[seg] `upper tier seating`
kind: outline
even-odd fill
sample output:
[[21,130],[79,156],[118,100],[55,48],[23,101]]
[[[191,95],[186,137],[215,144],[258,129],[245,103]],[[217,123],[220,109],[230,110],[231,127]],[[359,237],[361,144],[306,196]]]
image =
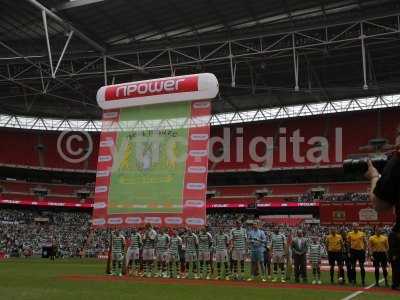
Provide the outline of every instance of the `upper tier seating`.
[[[1,149],[0,164],[4,165],[21,166],[44,168],[67,169],[78,170],[95,170],[97,165],[99,134],[95,133],[91,134],[93,144],[93,148],[92,152],[86,160],[76,163],[65,160],[59,152],[57,145],[57,140],[61,133],[49,131],[25,130],[3,129],[0,132],[0,136],[2,140]],[[73,151],[89,149],[86,141],[79,142],[75,139],[71,143],[71,147]],[[60,149],[65,152],[65,146],[61,143]]]
[[[381,111],[380,119],[377,112],[357,112],[325,116],[319,116],[295,119],[280,120],[254,123],[238,124],[229,128],[220,126],[212,127],[212,136],[223,137],[228,141],[229,149],[223,149],[221,143],[215,143],[211,145],[214,155],[218,157],[224,155],[225,159],[219,162],[210,162],[209,166],[210,172],[231,172],[242,171],[264,167],[275,169],[310,168],[331,166],[336,167],[341,166],[343,160],[351,156],[366,154],[370,152],[359,148],[366,146],[370,140],[378,137],[387,139],[390,144],[394,142],[395,132],[399,114],[398,109]],[[299,131],[299,135],[303,140],[299,140],[299,149],[298,153],[290,139],[295,131]],[[319,162],[312,159],[319,152],[327,153],[326,159]],[[270,139],[267,146],[260,138]],[[264,164],[266,153],[268,153],[268,164]],[[243,139],[243,147],[238,146],[242,143],[238,137]],[[324,141],[315,137],[324,137]],[[319,147],[317,142],[323,142]],[[255,143],[256,136],[259,142]],[[250,145],[254,146],[251,152]]]
[[[2,188],[2,193],[0,198],[12,200],[33,200],[55,202],[78,202],[93,203],[93,185],[75,185],[63,184],[41,183],[35,183],[18,180],[1,180],[0,185]],[[83,201],[77,196],[77,192],[83,190],[91,192],[88,197]],[[47,190],[47,196],[42,197],[35,195],[34,190],[38,188]]]
[[[272,168],[278,169],[295,168],[312,168],[322,166],[340,166],[343,160],[352,155],[362,153],[360,147],[367,145],[368,141],[379,136],[393,142],[395,131],[395,126],[398,122],[398,109],[390,109],[380,112],[380,118],[376,111],[369,111],[348,113],[292,119],[240,124],[229,126],[212,126],[211,135],[215,137],[222,137],[224,127],[230,130],[226,137],[230,139],[230,160],[217,163],[210,162],[209,167],[210,172],[243,171],[262,166],[264,162],[254,161],[251,157],[249,149],[250,142],[255,137],[274,138]],[[89,133],[93,141],[93,152],[86,161],[78,163],[72,163],[64,160],[57,149],[57,140],[61,132],[31,130],[1,129],[0,134],[2,141],[1,146],[0,165],[19,165],[31,167],[66,169],[85,171],[89,170],[94,171],[97,165],[98,148],[100,137],[99,133]],[[311,138],[320,136],[326,138],[328,145],[323,145],[318,148],[328,151],[329,162],[323,161],[319,163],[313,162],[306,158],[304,162],[295,159],[293,152],[293,145],[289,140],[295,130],[300,131],[300,136],[306,140],[300,144],[300,155],[304,156],[311,149],[317,149],[318,145],[312,142]],[[266,144],[258,143],[254,153],[260,156],[265,156]],[[71,147],[75,150],[79,148],[87,149],[87,141],[80,142],[73,140]],[[238,135],[243,137],[243,151],[240,155],[240,148],[236,149]],[[286,152],[280,149],[279,142],[280,138],[285,139]],[[335,133],[337,128],[341,128],[342,136],[340,139]],[[217,154],[220,144],[216,143],[213,147],[213,152]],[[280,161],[280,154],[286,154],[286,159]],[[341,154],[336,151],[336,147],[343,150]],[[278,130],[285,127],[286,133]]]

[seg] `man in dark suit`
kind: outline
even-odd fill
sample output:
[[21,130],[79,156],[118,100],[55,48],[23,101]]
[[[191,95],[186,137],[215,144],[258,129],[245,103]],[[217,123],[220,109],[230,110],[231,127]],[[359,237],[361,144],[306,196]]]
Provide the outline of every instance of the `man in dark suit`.
[[307,282],[307,275],[306,262],[307,262],[306,258],[308,247],[308,243],[307,239],[303,236],[303,231],[299,230],[296,237],[292,240],[291,247],[293,254],[295,274],[295,278],[296,282],[300,282],[300,275],[302,278],[303,282]]

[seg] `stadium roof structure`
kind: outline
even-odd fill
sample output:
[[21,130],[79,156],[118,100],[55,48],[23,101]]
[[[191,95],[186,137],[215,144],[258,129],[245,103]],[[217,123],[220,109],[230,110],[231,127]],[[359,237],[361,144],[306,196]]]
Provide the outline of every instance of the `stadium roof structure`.
[[396,0],[345,0],[341,1],[319,0],[270,0],[266,1],[250,0],[140,0],[0,0],[0,114],[95,120],[101,118],[101,111],[96,104],[95,95],[98,88],[105,84],[202,72],[213,72],[222,86],[219,98],[213,105],[214,114],[242,112],[309,104],[308,108],[342,99],[366,98],[400,93],[400,2]]

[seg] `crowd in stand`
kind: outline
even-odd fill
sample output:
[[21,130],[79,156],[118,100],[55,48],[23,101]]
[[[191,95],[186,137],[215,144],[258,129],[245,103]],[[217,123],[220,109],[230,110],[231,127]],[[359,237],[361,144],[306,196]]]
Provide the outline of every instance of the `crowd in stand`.
[[[85,212],[57,212],[26,209],[0,209],[0,251],[3,251],[12,256],[40,256],[44,246],[48,246],[54,244],[57,246],[57,252],[59,257],[83,256],[94,257],[106,254],[109,246],[109,232],[105,229],[90,230],[90,214]],[[236,221],[239,220],[246,226],[247,222],[255,219],[255,216],[248,214],[210,214],[207,216],[208,224],[211,232],[216,232],[218,227],[223,227],[226,232],[234,227]],[[314,224],[303,224],[295,228],[282,224],[280,227],[282,232],[287,235],[292,234],[298,229],[303,229],[307,236],[323,236],[328,233],[328,229]],[[277,225],[265,223],[263,227],[266,230],[271,230]],[[372,228],[366,228],[367,233],[372,232]],[[125,230],[127,236],[130,230]]]
[[90,214],[82,212],[59,212],[41,211],[26,209],[21,210],[5,209],[0,209],[0,250],[5,251],[12,256],[41,256],[42,248],[48,246],[56,245],[58,255],[62,257],[69,257],[78,255],[83,248],[88,235],[90,231]]
[[319,200],[320,199],[316,199],[316,195],[315,194],[311,192],[306,192],[308,193],[305,193],[297,199],[297,202],[301,203],[306,202],[313,202],[317,200]]
[[289,201],[293,201],[301,203],[308,202],[322,201],[331,202],[367,202],[369,198],[367,193],[356,193],[334,194],[334,195],[319,193],[321,194],[316,194],[312,192],[307,192],[297,198],[289,199],[287,200]]
[[367,202],[369,198],[367,193],[345,193],[347,194],[339,195],[328,195],[324,196],[322,200],[324,201],[331,202]]

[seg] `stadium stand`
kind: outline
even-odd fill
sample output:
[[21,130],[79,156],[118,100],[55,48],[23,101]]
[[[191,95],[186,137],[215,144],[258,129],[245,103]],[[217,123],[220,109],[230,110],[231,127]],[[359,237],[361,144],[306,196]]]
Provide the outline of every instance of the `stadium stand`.
[[[1,129],[0,136],[3,146],[17,151],[3,151],[0,160],[0,165],[4,166],[25,167],[44,169],[69,170],[92,171],[96,170],[97,160],[99,135],[95,133],[91,135],[93,142],[93,150],[88,159],[80,163],[71,163],[62,158],[57,148],[57,140],[59,136],[59,132],[31,130]],[[72,140],[72,147],[80,146],[85,147],[85,145],[79,145],[78,140]]]
[[[251,139],[256,136],[265,137],[287,137],[287,162],[279,162],[278,149],[274,149],[274,168],[300,168],[317,167],[309,162],[300,163],[293,160],[293,149],[288,141],[294,131],[299,130],[306,141],[315,136],[325,137],[329,143],[329,163],[321,162],[321,166],[340,167],[342,160],[350,156],[365,153],[359,148],[367,145],[370,140],[378,136],[378,128],[385,134],[381,137],[390,141],[394,134],[395,129],[391,124],[396,123],[398,114],[397,109],[387,109],[382,112],[379,120],[377,112],[357,112],[338,114],[334,116],[329,116],[329,122],[323,117],[318,116],[306,118],[292,119],[281,121],[269,121],[252,124],[245,124],[243,127],[244,149],[249,149],[248,144]],[[93,140],[93,152],[85,162],[77,164],[67,162],[62,158],[57,150],[57,139],[59,135],[55,132],[49,131],[32,131],[12,129],[1,129],[0,136],[4,145],[8,145],[12,149],[18,149],[18,151],[6,151],[0,158],[0,165],[7,166],[7,165],[25,167],[49,168],[54,169],[92,171],[96,170],[98,150],[99,133],[90,133]],[[221,161],[210,172],[244,171],[249,169],[250,164],[255,163],[250,157],[248,151],[243,151],[243,162],[236,160],[236,150],[235,138],[240,135],[236,134],[237,126],[229,127],[231,135],[227,136],[230,140],[231,162]],[[342,137],[343,153],[341,159],[337,160],[334,154],[336,128],[342,128]],[[211,131],[213,136],[223,136],[222,127],[214,126]],[[302,143],[299,153],[303,154],[313,146]],[[286,128],[286,133],[279,135],[279,128]],[[256,149],[261,154],[266,149],[261,147]],[[213,147],[220,147],[217,142]],[[360,133],[359,126],[364,129]]]
[[[273,169],[313,168],[326,167],[340,167],[342,160],[354,156],[364,155],[367,153],[359,148],[367,145],[371,139],[379,137],[392,141],[396,129],[390,124],[396,124],[398,114],[398,110],[387,110],[381,113],[381,119],[378,118],[378,114],[374,112],[357,112],[345,114],[339,114],[325,118],[318,116],[314,117],[263,122],[243,125],[243,134],[236,134],[238,126],[229,127],[229,135],[226,134],[226,138],[230,138],[230,161],[222,161],[216,164],[210,164],[211,172],[218,172],[241,171],[250,170],[251,164],[260,165],[260,163],[252,160],[247,150],[243,151],[243,160],[239,161],[235,159],[237,157],[236,140],[236,136],[243,136],[243,149],[249,149],[249,144],[251,139],[258,136],[263,137],[273,137],[275,141],[273,153]],[[314,146],[306,143],[312,138],[316,136],[325,137],[328,142],[327,149],[329,156],[329,162],[322,161],[318,164],[306,160],[303,162],[296,162],[293,158],[293,148],[289,140],[295,130],[299,130],[305,141],[300,144],[300,154],[303,155]],[[285,156],[287,159],[284,163],[279,160],[279,137],[285,138],[286,152]],[[223,137],[223,127],[212,127],[212,133],[214,136]],[[260,144],[256,149],[257,154],[261,156],[265,153],[266,149],[264,145]],[[335,151],[336,142],[342,150],[342,157],[336,157]],[[337,140],[335,132],[336,128],[341,128],[342,138]],[[282,135],[278,128],[285,128],[286,132]],[[214,151],[222,145],[215,143],[213,149]],[[359,128],[364,128],[360,132]]]
[[[164,1],[90,0],[1,0],[0,15],[0,280],[0,299],[71,299],[91,298],[128,299],[138,295],[147,300],[164,298],[193,300],[217,296],[222,299],[268,298],[307,299],[375,299],[380,293],[390,300],[396,298],[400,283],[396,224],[388,240],[380,237],[378,227],[388,234],[400,207],[390,210],[394,193],[385,193],[387,186],[394,185],[385,174],[379,175],[370,165],[367,174],[359,165],[343,168],[343,160],[373,157],[389,159],[388,147],[395,156],[399,140],[394,141],[400,106],[400,0],[246,1],[211,0],[199,1],[171,0]],[[392,293],[379,288],[379,259],[387,288],[386,261],[392,262]],[[150,285],[124,275],[156,277]],[[312,268],[314,283],[322,286],[307,287],[307,267]],[[329,284],[328,248],[330,264],[338,264],[337,288],[333,265]],[[219,292],[211,293],[200,285],[220,285]],[[368,272],[375,272],[375,286],[368,275],[365,283],[364,260]],[[334,227],[346,242],[333,232],[326,246],[323,240]],[[256,281],[251,283],[209,281],[212,279]],[[162,277],[171,277],[167,284],[157,288]],[[67,135],[86,136],[81,139],[62,139]],[[358,268],[362,278],[361,287],[356,284]],[[53,253],[59,258],[75,258],[55,263]],[[52,260],[24,259],[8,258],[41,257]],[[222,227],[227,235],[215,235]],[[192,279],[207,279],[192,285]],[[140,150],[136,147],[139,139],[143,144]],[[180,154],[189,156],[178,162]],[[348,274],[342,274],[342,263]]]
[[[93,184],[80,185],[60,184],[37,182],[29,182],[18,180],[0,180],[0,185],[2,188],[2,192],[0,196],[0,199],[19,200],[23,199],[32,201],[43,200],[50,202],[76,202],[93,203],[93,195],[94,189]],[[80,198],[78,194],[81,191],[88,191],[88,196],[84,198]],[[45,195],[41,195],[34,192],[38,190],[42,190],[48,193]]]

